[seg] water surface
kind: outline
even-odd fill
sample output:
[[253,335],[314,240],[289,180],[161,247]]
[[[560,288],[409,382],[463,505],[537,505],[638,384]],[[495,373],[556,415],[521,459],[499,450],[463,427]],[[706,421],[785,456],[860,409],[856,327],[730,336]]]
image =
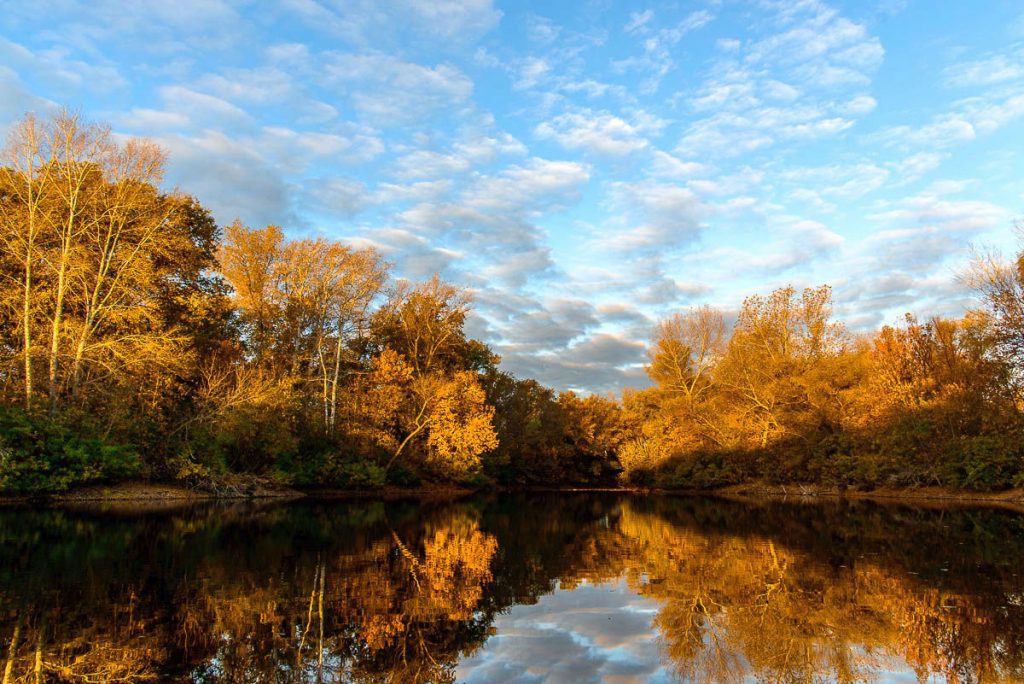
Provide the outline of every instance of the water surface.
[[1024,681],[1024,517],[1002,510],[931,510],[864,503],[740,503],[712,499],[593,494],[524,494],[439,503],[356,501],[195,508],[171,513],[114,513],[0,509],[0,657],[6,658],[14,639],[10,681],[349,682],[443,682]]

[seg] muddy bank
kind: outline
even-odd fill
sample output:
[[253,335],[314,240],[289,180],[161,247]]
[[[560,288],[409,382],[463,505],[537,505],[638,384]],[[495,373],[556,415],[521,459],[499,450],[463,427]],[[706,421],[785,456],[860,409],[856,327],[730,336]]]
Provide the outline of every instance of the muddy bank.
[[977,492],[938,487],[900,488],[880,488],[872,490],[839,489],[809,485],[775,485],[763,483],[751,483],[730,486],[704,492],[657,490],[669,494],[700,494],[739,499],[782,499],[793,500],[834,499],[867,500],[881,503],[904,504],[927,507],[972,506],[994,506],[1024,512],[1024,489],[1018,488],[997,492]]
[[389,487],[372,490],[351,490],[324,488],[294,489],[256,478],[249,478],[211,489],[189,487],[175,483],[130,482],[80,488],[67,492],[40,497],[14,496],[0,497],[0,505],[51,505],[62,506],[97,505],[154,509],[171,508],[197,503],[223,501],[286,501],[304,498],[322,500],[372,499],[389,501],[408,499],[431,501],[453,500],[484,492],[618,492],[642,495],[657,494],[684,496],[709,496],[745,500],[781,499],[795,501],[812,501],[816,499],[836,499],[863,500],[928,507],[971,506],[995,506],[1024,512],[1024,489],[1019,488],[1000,492],[971,492],[937,487],[861,490],[831,488],[808,485],[776,485],[764,483],[750,483],[709,490],[590,487],[498,487],[482,490],[450,485],[428,484],[413,488]]
[[259,480],[244,480],[220,486],[215,489],[200,489],[176,483],[157,483],[136,481],[81,487],[65,492],[33,496],[0,496],[0,505],[24,505],[67,506],[90,505],[133,506],[158,509],[203,502],[226,501],[271,500],[283,501],[305,497],[300,491]]
[[397,487],[385,487],[380,489],[362,490],[352,490],[321,488],[302,490],[306,497],[320,500],[339,499],[337,500],[354,499],[399,500],[408,499],[440,501],[457,499],[487,490],[473,489],[449,485],[431,484],[427,484],[413,488]]
[[36,496],[0,496],[0,505],[51,505],[69,507],[103,505],[152,509],[173,508],[196,503],[246,501],[284,501],[306,498],[322,500],[366,499],[383,500],[415,499],[420,500],[452,500],[470,495],[479,490],[447,485],[429,484],[414,488],[389,487],[373,490],[349,490],[325,488],[295,489],[258,479],[246,479],[209,488],[189,487],[178,483],[130,482],[82,487],[66,492]]

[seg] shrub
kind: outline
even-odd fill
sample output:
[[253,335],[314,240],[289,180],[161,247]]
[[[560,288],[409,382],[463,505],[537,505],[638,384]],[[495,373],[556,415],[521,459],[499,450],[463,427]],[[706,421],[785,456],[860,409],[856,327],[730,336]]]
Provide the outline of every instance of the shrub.
[[420,485],[422,480],[419,474],[414,470],[402,464],[395,464],[388,473],[388,479],[392,484],[402,487],[416,487]]
[[102,439],[91,437],[47,417],[30,416],[21,410],[0,408],[0,490],[16,493],[35,494],[64,491],[75,485],[119,480],[139,475],[141,468],[139,456],[131,446],[105,443]]
[[1024,469],[1024,459],[1019,441],[1013,437],[1000,435],[963,437],[948,447],[944,454],[941,470],[943,482],[961,488],[975,490],[986,490],[1007,488],[1015,485]]
[[321,483],[344,488],[357,489],[378,489],[384,486],[387,480],[387,472],[375,463],[352,460],[329,459],[321,471],[320,478]]

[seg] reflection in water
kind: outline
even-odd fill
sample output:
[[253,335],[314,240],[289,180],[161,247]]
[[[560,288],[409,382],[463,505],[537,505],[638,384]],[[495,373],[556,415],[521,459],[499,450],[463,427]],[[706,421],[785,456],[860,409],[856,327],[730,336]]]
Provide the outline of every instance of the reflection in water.
[[409,682],[495,681],[759,681],[786,682],[938,679],[961,682],[1024,682],[1024,517],[1001,511],[927,511],[862,504],[754,505],[706,499],[583,494],[514,496],[441,504],[359,502],[205,509],[170,515],[109,515],[9,509],[0,511],[0,633],[5,682],[111,681],[291,682],[296,681]]

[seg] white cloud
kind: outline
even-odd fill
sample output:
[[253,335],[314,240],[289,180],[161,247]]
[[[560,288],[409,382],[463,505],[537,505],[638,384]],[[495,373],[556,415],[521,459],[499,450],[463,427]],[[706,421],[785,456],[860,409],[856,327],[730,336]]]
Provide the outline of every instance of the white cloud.
[[394,164],[396,176],[403,179],[426,178],[437,178],[467,172],[471,167],[470,161],[461,156],[420,149],[409,153],[397,159]]
[[615,156],[623,156],[644,149],[649,143],[642,135],[639,127],[606,112],[592,112],[588,109],[559,115],[548,121],[539,124],[534,131],[538,137],[554,139],[564,147],[571,150],[583,150],[600,155]]
[[742,42],[736,39],[726,38],[721,38],[716,40],[716,48],[721,51],[726,52],[734,52],[740,49]]
[[900,182],[907,182],[915,180],[935,169],[939,166],[944,158],[944,155],[934,152],[922,152],[907,157],[892,164],[894,171],[898,177],[896,180]]
[[994,55],[983,59],[956,64],[946,68],[943,73],[947,84],[958,87],[981,87],[1024,78],[1024,49],[1009,55]]
[[960,114],[946,114],[933,119],[930,123],[916,127],[908,125],[902,125],[891,127],[880,132],[874,138],[886,144],[900,147],[915,146],[934,149],[947,147],[959,143],[972,140],[976,137],[976,131],[974,126]]
[[859,95],[840,105],[836,110],[843,114],[851,116],[858,116],[867,114],[871,112],[876,108],[878,103],[873,97],[866,95]]
[[274,223],[280,225],[295,225],[299,223],[293,210],[288,182],[283,178],[282,172],[259,154],[250,143],[230,138],[218,131],[207,131],[195,136],[174,135],[155,138],[170,154],[168,180],[190,190],[205,206],[209,207],[219,221],[226,224],[237,216],[247,223],[257,224]]
[[395,46],[414,44],[445,50],[473,43],[498,25],[504,13],[494,7],[491,0],[391,0],[387,3],[370,0],[287,0],[284,6],[288,14],[302,18],[311,28],[336,34],[353,43],[367,47],[384,45]]
[[634,33],[647,25],[654,16],[654,11],[649,8],[641,12],[631,12],[629,21],[624,27],[624,31],[628,33]]
[[429,32],[432,36],[444,41],[459,41],[479,36],[495,27],[504,14],[494,7],[492,0],[401,0],[391,4],[394,17],[408,16],[410,25],[415,26],[418,30]]
[[531,15],[527,17],[527,33],[531,41],[544,45],[552,44],[559,36],[561,32],[561,28],[548,18],[535,15]]
[[578,198],[578,189],[590,179],[590,169],[582,163],[567,161],[555,161],[533,158],[524,165],[513,165],[494,176],[482,178],[465,193],[465,202],[470,207],[495,211],[520,210],[535,212],[541,209],[554,210]]
[[855,164],[795,169],[782,173],[785,179],[805,189],[809,184],[822,195],[835,200],[851,200],[860,198],[884,186],[889,179],[890,173],[887,169],[869,162],[861,162]]
[[694,161],[684,161],[672,155],[660,150],[653,150],[653,161],[648,165],[648,171],[652,176],[679,179],[690,178],[699,174],[705,174],[712,171],[706,164]]
[[341,85],[354,84],[359,86],[352,90],[351,98],[355,107],[366,121],[377,126],[416,123],[440,110],[448,109],[469,99],[473,90],[473,82],[456,67],[445,64],[430,66],[409,62],[387,55],[334,54],[327,57],[323,72],[329,83]]
[[544,59],[536,57],[528,57],[520,62],[518,66],[516,79],[513,87],[522,90],[533,88],[544,80],[551,70],[551,66]]
[[356,215],[372,202],[366,187],[361,181],[351,178],[335,177],[306,182],[305,189],[307,194],[316,202],[321,209],[330,214],[348,218]]
[[126,128],[132,131],[142,131],[151,135],[155,132],[186,128],[190,122],[188,117],[182,113],[157,110],[148,108],[134,108],[128,112],[112,117],[112,123],[120,127]]
[[169,111],[186,116],[192,124],[202,126],[250,126],[253,122],[252,117],[244,110],[221,98],[199,92],[183,86],[175,85],[160,87],[159,93]]
[[613,206],[623,212],[621,228],[615,228],[613,234],[606,234],[601,237],[602,242],[616,250],[665,251],[694,242],[701,234],[701,222],[710,212],[710,208],[689,188],[679,185],[649,181],[633,183],[616,183],[611,186],[610,200]]
[[628,26],[637,23],[631,32],[635,35],[644,37],[642,44],[643,51],[641,55],[613,61],[612,66],[617,72],[637,71],[644,75],[638,89],[641,94],[648,95],[654,94],[659,88],[663,79],[676,64],[671,52],[686,34],[704,27],[714,19],[713,15],[705,10],[697,10],[689,14],[673,26],[653,31],[648,27],[653,15],[646,17],[642,14],[634,17]]
[[819,10],[809,16],[791,29],[754,43],[747,51],[746,58],[749,62],[781,64],[796,68],[810,80],[830,85],[835,83],[831,80],[821,81],[822,75],[836,69],[869,70],[880,65],[885,51],[876,37],[869,36],[864,25],[855,23],[829,10]]

